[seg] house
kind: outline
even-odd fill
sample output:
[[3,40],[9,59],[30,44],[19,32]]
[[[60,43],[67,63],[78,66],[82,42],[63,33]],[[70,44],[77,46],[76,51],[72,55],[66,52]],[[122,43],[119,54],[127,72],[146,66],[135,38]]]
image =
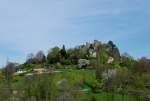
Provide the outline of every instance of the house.
[[27,71],[19,69],[13,74],[16,75],[20,75],[26,73]]
[[89,51],[90,57],[95,58],[96,58],[96,50],[94,45],[92,44],[90,44]]
[[112,64],[114,60],[114,58],[113,57],[109,57],[107,62],[108,64]]
[[86,59],[79,59],[78,62],[78,67],[81,69],[85,69],[90,63],[90,61]]

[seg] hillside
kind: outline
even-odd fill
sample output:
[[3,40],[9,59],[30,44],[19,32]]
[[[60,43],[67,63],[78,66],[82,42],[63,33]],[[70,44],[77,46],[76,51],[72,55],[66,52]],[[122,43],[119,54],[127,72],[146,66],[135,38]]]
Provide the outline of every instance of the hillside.
[[46,56],[42,51],[38,51],[35,55],[32,53],[27,56],[27,59],[24,64],[18,64],[10,62],[1,70],[0,75],[0,101],[150,101],[150,60],[144,57],[138,60],[136,60],[126,53],[121,55],[118,47],[111,41],[107,43],[103,43],[96,40],[92,43],[87,43],[83,45],[80,45],[74,48],[68,49],[65,48],[64,44],[62,48],[56,47],[52,48]]

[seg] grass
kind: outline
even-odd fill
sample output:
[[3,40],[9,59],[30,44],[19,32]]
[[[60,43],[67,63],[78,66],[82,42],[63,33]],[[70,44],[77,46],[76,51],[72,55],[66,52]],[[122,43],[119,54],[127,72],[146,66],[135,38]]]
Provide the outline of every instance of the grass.
[[[60,69],[57,71],[63,71],[58,73],[48,75],[46,76],[50,79],[47,80],[52,80],[52,82],[53,88],[51,89],[54,95],[57,95],[58,91],[57,92],[58,86],[58,82],[64,79],[68,81],[69,88],[72,94],[73,92],[74,96],[74,99],[75,97],[76,101],[92,101],[95,97],[96,101],[111,101],[112,94],[109,94],[102,91],[99,93],[94,93],[91,91],[85,92],[81,92],[77,90],[81,90],[85,88],[85,84],[84,83],[91,85],[98,85],[98,81],[96,79],[95,70],[84,70],[68,69]],[[22,76],[15,76],[13,82],[13,88],[19,89],[24,87],[27,84],[25,83],[29,83],[30,82],[25,82],[26,77]],[[114,101],[122,101],[122,96],[118,94],[115,94],[114,97]],[[133,101],[135,100],[134,97],[130,96],[125,96],[125,100],[123,101]],[[46,77],[44,76],[43,76],[44,79]],[[143,100],[142,100],[140,101],[145,101]],[[42,76],[40,77],[42,78]]]

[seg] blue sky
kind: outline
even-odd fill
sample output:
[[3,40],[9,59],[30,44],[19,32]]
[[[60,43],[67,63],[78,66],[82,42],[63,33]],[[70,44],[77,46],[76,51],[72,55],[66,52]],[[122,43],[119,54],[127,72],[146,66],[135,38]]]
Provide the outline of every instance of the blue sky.
[[149,25],[150,27],[150,5],[149,7],[150,1],[148,0],[0,0],[0,66],[3,66],[6,62],[8,56],[10,61],[14,61],[22,63],[26,58],[27,53],[34,53],[38,51],[38,50],[42,50],[46,53],[52,47],[57,45],[60,46],[64,44],[68,47],[73,47],[87,41],[90,42],[95,39],[100,40],[103,42],[107,42],[109,40],[113,40],[118,46],[122,53],[127,52],[136,58],[143,56],[150,57],[150,48],[149,44],[150,30]]

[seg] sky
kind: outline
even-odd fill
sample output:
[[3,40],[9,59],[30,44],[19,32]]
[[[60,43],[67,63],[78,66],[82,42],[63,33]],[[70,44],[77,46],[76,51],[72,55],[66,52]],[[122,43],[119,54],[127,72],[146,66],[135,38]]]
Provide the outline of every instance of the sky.
[[0,0],[0,66],[4,66],[8,57],[9,61],[22,63],[26,60],[26,55],[30,53],[35,53],[39,50],[43,50],[46,54],[49,49],[55,46],[60,46],[60,47],[64,44],[68,47],[74,47],[77,45],[82,44],[86,42],[91,42],[94,40],[99,40],[105,42],[112,40],[119,48],[122,53],[127,52],[135,58],[139,58],[143,56],[150,57],[150,39],[149,41],[150,35],[150,19],[150,0]]

